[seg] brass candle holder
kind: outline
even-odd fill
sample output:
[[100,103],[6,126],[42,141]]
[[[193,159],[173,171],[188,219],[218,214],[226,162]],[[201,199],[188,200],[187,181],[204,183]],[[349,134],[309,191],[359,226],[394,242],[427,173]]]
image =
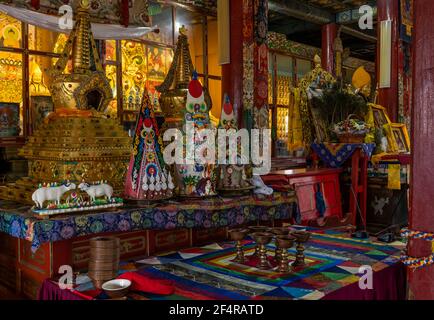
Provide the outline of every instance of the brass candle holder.
[[293,263],[292,266],[296,267],[299,266],[304,266],[305,264],[305,260],[304,249],[305,251],[304,243],[306,243],[309,239],[311,235],[309,232],[301,231],[295,231],[290,233],[290,235],[296,238],[296,259]]
[[[268,228],[264,226],[249,226],[248,229],[250,231],[250,235],[253,236],[253,233],[260,232],[265,232]],[[259,255],[259,246],[257,242],[255,246],[255,250],[254,253],[250,256],[253,257],[258,257]]]
[[[289,229],[285,227],[277,227],[269,229],[270,232],[277,236],[284,235],[288,235],[289,231]],[[281,256],[282,250],[279,245],[279,243],[276,239],[275,244],[275,259],[278,264],[281,259]]]
[[267,257],[267,252],[266,245],[272,241],[273,235],[272,233],[264,232],[257,232],[252,234],[253,237],[256,243],[258,244],[259,248],[259,261],[256,267],[259,269],[263,270],[267,270],[271,269],[271,265],[268,260]]
[[291,270],[289,266],[288,249],[292,247],[296,238],[292,236],[288,235],[279,235],[277,236],[276,237],[276,245],[278,245],[281,251],[281,257],[278,263],[278,271],[282,273],[287,273]]
[[241,229],[234,229],[229,231],[230,236],[233,241],[236,241],[236,245],[237,255],[234,261],[238,263],[243,263],[245,262],[244,249],[243,251],[242,241],[245,237],[248,231],[248,230],[239,228]]

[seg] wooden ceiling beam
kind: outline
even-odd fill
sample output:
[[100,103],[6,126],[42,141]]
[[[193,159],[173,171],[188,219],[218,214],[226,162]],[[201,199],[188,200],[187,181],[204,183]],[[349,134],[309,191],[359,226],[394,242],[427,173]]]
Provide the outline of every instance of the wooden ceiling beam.
[[[297,0],[286,1],[278,0],[270,0],[268,6],[270,11],[275,12],[304,21],[305,21],[321,25],[336,22],[336,15],[326,10],[315,7],[304,2],[301,2]],[[377,43],[377,38],[359,30],[346,26],[342,26],[342,32],[352,36],[366,41],[373,42]]]

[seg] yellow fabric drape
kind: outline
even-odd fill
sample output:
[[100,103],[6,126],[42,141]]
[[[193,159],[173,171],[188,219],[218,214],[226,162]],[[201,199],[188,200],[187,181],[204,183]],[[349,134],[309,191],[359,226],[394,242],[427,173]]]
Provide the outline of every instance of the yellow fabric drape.
[[389,164],[388,167],[388,189],[392,189],[399,190],[401,189],[400,172],[401,167],[400,164]]
[[289,113],[288,122],[288,146],[290,153],[304,146],[303,139],[303,135],[302,124],[300,114],[300,88],[294,88],[293,93],[290,99]]

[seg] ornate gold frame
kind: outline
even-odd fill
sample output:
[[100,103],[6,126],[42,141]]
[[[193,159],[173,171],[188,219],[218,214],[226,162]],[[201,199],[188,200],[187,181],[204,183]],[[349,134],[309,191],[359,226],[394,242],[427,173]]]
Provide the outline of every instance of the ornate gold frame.
[[[395,142],[394,143],[397,152],[403,153],[407,153],[411,151],[411,147],[410,140],[407,128],[405,124],[397,123],[392,123],[388,126],[390,126],[391,136]],[[403,144],[402,148],[400,145],[395,133],[397,133],[399,138]]]
[[[375,104],[370,103],[369,105],[368,103],[369,108],[371,109],[374,123],[373,123],[376,128],[384,128],[384,125],[387,125],[392,123],[387,113],[387,110],[383,106]],[[380,112],[385,121],[381,126],[377,126],[375,120],[375,112]]]

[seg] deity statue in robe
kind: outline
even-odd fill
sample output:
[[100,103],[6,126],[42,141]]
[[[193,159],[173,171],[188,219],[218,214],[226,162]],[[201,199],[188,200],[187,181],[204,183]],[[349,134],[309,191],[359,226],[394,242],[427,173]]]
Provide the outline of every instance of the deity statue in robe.
[[356,93],[360,95],[368,102],[371,95],[371,77],[368,72],[367,72],[363,66],[360,66],[354,73],[352,79],[352,84],[354,88]]

